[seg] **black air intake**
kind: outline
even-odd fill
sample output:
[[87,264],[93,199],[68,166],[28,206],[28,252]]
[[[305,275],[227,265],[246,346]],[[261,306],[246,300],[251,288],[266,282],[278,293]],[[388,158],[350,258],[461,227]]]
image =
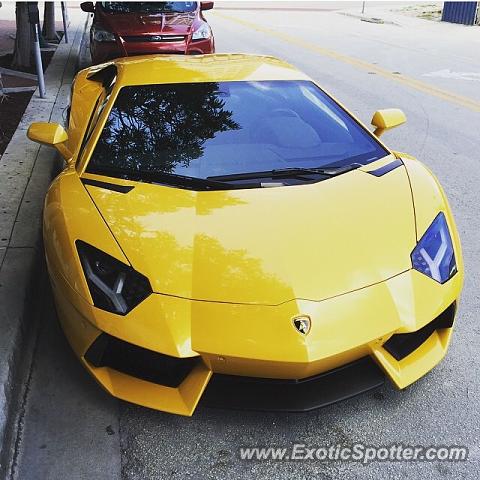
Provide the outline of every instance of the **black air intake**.
[[397,360],[401,360],[413,352],[431,336],[435,330],[447,328],[452,328],[456,309],[456,304],[455,302],[432,321],[417,331],[409,333],[393,335],[382,347]]
[[93,367],[108,367],[131,376],[150,382],[170,387],[178,387],[187,376],[199,360],[199,357],[179,358],[164,355],[129,343],[107,334],[103,332],[91,345],[84,357]]

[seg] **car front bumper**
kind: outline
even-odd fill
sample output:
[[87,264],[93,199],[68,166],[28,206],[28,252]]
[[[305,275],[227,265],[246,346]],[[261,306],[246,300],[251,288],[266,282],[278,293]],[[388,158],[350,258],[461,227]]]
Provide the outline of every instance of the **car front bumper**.
[[[73,349],[84,365],[105,389],[118,398],[152,408],[182,415],[192,415],[205,390],[205,403],[248,408],[291,410],[307,410],[328,404],[379,386],[385,374],[398,388],[405,388],[430,370],[445,356],[451,336],[455,306],[464,280],[460,272],[443,285],[413,270],[407,271],[379,284],[321,301],[295,300],[274,306],[242,305],[188,300],[153,294],[126,316],[113,315],[89,305],[49,267],[60,322]],[[292,318],[299,314],[309,315],[312,323],[311,331],[305,336],[294,329]],[[406,350],[388,348],[412,332],[419,332]],[[176,362],[182,365],[180,376],[176,375]],[[106,348],[110,338],[116,346]],[[291,392],[282,396],[280,390]]]

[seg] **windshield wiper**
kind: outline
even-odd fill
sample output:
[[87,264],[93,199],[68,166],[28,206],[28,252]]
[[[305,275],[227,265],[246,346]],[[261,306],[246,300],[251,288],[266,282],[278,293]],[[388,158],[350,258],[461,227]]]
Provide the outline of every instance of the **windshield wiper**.
[[227,175],[211,176],[207,177],[208,180],[223,182],[251,179],[264,178],[298,178],[307,175],[323,175],[329,177],[333,177],[347,172],[363,166],[363,164],[355,163],[349,165],[340,167],[310,168],[293,167],[280,169],[275,169],[267,171],[251,172],[239,173]]
[[142,179],[153,182],[166,183],[172,185],[195,186],[202,187],[206,190],[215,189],[215,190],[224,189],[231,189],[231,185],[219,181],[175,174],[162,172],[141,172],[138,176]]
[[[232,185],[215,179],[201,178],[187,176],[170,173],[162,172],[147,171],[141,172],[127,171],[114,168],[103,167],[91,169],[87,173],[97,174],[121,178],[133,181],[138,181],[142,182],[167,184],[173,186],[181,186],[197,190],[232,190]],[[253,184],[242,184],[241,186],[244,188],[259,186],[259,183]]]

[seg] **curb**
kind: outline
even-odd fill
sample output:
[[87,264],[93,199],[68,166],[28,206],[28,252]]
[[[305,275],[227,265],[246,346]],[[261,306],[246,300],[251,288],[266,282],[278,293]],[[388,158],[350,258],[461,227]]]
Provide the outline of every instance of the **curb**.
[[77,70],[84,69],[92,64],[90,50],[90,29],[93,19],[93,15],[88,13],[83,29],[84,27],[82,38],[80,43],[77,61]]
[[81,20],[71,24],[68,34],[73,43],[59,45],[45,74],[47,98],[41,100],[36,92],[32,98],[8,146],[0,160],[0,326],[1,330],[0,341],[0,478],[8,477],[12,467],[12,461],[15,448],[16,429],[19,421],[22,399],[28,389],[26,374],[29,368],[36,336],[36,327],[44,289],[47,281],[43,259],[39,253],[43,250],[41,238],[41,221],[44,197],[53,177],[58,173],[63,162],[49,149],[33,143],[26,136],[26,131],[32,121],[55,121],[62,123],[63,112],[68,105],[71,82],[76,72],[80,47],[87,24]]
[[378,17],[371,17],[364,14],[358,14],[346,11],[338,11],[337,13],[345,16],[359,19],[362,21],[371,23],[384,24],[399,26],[400,26],[400,24],[396,22]]

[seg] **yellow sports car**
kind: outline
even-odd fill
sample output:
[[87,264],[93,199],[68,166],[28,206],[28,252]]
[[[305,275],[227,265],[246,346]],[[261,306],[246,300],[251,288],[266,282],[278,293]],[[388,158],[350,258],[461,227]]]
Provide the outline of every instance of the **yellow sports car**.
[[60,321],[75,354],[100,384],[115,397],[175,414],[192,415],[199,401],[208,405],[293,411],[312,409],[380,386],[387,376],[400,390],[422,377],[444,357],[449,343],[463,280],[463,265],[459,238],[445,194],[432,173],[413,157],[390,150],[378,139],[383,132],[406,121],[403,113],[396,109],[378,110],[372,118],[373,133],[306,75],[275,57],[219,54],[200,56],[146,56],[117,60],[80,71],[73,85],[68,127],[36,122],[28,130],[29,139],[56,147],[67,163],[65,170],[53,181],[46,198],[43,224],[46,258]]

